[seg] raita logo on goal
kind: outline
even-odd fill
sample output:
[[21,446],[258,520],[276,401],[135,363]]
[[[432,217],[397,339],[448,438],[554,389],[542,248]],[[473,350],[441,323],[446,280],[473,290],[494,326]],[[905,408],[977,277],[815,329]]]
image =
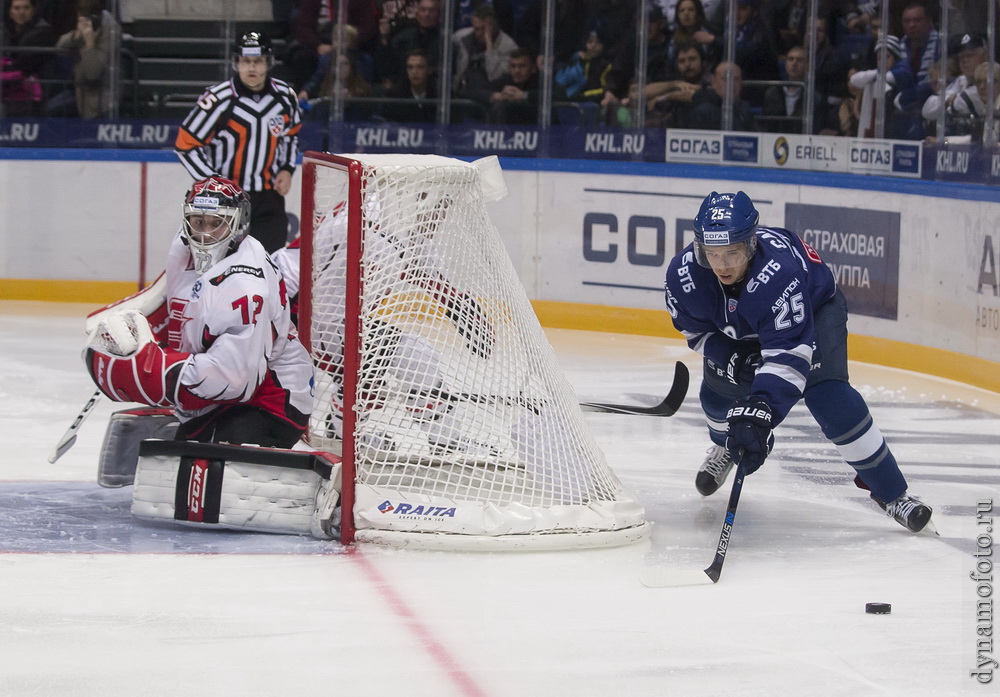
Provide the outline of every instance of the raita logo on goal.
[[438,506],[427,504],[414,504],[399,502],[394,505],[392,501],[386,500],[376,507],[382,514],[391,514],[396,517],[413,520],[418,518],[431,519],[448,517],[455,518],[457,507]]

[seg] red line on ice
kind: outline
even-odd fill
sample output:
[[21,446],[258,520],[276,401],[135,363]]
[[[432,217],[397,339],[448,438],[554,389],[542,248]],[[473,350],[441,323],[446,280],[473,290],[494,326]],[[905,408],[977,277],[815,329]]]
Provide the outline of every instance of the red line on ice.
[[461,693],[470,697],[485,697],[486,693],[479,687],[473,679],[459,664],[456,658],[437,640],[429,629],[377,569],[374,564],[355,548],[351,547],[347,556],[359,566],[373,586],[404,624],[416,637],[421,645],[447,674],[459,689]]

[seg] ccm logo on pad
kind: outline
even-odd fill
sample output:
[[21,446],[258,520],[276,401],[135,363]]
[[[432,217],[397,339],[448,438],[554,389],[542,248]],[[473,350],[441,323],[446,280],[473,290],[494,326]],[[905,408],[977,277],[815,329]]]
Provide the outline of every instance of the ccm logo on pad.
[[188,520],[194,522],[204,522],[205,497],[209,463],[208,459],[193,459],[191,467],[187,498]]

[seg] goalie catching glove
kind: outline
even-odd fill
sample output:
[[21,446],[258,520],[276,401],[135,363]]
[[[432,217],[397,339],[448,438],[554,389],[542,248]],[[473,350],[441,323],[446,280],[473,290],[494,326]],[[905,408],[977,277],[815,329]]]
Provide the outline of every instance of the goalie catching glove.
[[726,441],[726,448],[734,459],[738,458],[741,452],[747,475],[755,472],[763,463],[773,447],[774,439],[772,432],[772,413],[770,407],[760,399],[751,396],[739,398],[726,414],[729,425]]
[[135,402],[158,407],[177,407],[192,410],[207,406],[208,402],[188,393],[182,397],[178,386],[180,374],[191,354],[163,349],[156,342],[147,319],[137,310],[124,310],[110,314],[99,323],[89,337],[84,357],[88,371],[98,388],[112,400],[122,402]]

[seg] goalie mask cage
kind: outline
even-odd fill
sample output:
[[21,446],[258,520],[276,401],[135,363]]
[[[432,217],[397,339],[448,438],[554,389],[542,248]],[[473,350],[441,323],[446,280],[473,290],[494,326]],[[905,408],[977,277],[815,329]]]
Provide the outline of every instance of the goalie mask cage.
[[477,164],[434,155],[334,155],[308,151],[303,161],[302,252],[299,328],[315,364],[315,398],[308,436],[311,446],[331,449],[341,435],[343,460],[341,538],[403,546],[455,549],[565,548],[621,544],[641,539],[649,532],[642,506],[621,486],[586,427],[574,393],[560,368],[486,209],[482,182],[496,184],[499,170],[484,175]]

